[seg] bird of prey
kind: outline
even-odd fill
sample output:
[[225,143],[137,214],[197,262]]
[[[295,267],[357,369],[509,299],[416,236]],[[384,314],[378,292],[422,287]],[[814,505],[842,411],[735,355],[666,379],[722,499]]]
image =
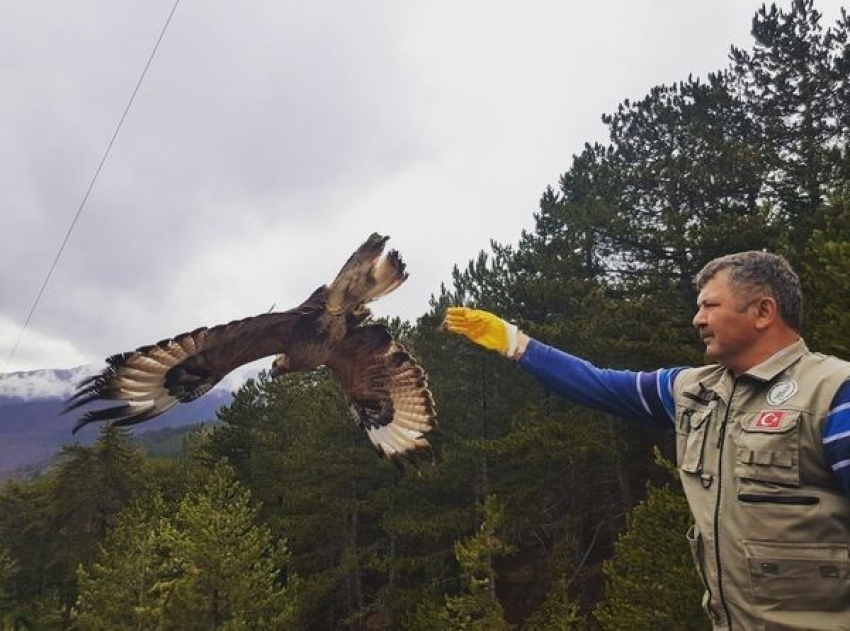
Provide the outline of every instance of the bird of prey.
[[156,417],[178,403],[198,399],[235,368],[264,357],[276,355],[271,368],[273,377],[290,371],[310,371],[325,364],[344,390],[354,419],[363,428],[379,453],[395,460],[401,457],[411,459],[431,450],[426,436],[437,427],[435,404],[427,382],[427,376],[415,358],[380,324],[367,322],[370,312],[366,304],[396,289],[408,276],[397,250],[383,251],[388,237],[373,233],[351,256],[331,283],[320,287],[299,306],[286,311],[263,314],[209,328],[205,327],[107,358],[105,370],[81,383],[68,402],[66,412],[95,401],[120,401],[120,405],[87,411],[76,424],[74,432],[90,422],[107,421],[123,427]]

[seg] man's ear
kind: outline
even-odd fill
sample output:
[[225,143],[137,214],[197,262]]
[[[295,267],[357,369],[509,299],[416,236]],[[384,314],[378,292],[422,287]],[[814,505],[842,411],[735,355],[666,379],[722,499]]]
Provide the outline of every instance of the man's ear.
[[766,330],[781,318],[775,298],[768,296],[764,296],[758,300],[754,306],[757,310],[755,328],[760,331]]

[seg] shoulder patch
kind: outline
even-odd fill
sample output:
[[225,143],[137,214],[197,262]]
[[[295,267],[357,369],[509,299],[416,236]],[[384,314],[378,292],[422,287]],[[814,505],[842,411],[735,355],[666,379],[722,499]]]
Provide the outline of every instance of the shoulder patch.
[[777,382],[769,391],[766,398],[768,404],[775,406],[786,402],[798,392],[799,386],[796,380],[791,379]]

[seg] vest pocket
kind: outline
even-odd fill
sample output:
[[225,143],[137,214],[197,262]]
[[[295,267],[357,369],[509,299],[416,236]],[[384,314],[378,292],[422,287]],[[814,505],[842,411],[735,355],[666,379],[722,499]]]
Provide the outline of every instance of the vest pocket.
[[711,592],[705,570],[705,541],[697,526],[692,524],[686,534],[686,538],[690,549],[692,558],[699,577],[705,589],[701,603],[703,609],[713,621],[716,617],[713,607]]
[[799,430],[800,414],[796,412],[777,411],[763,412],[750,414],[742,418],[733,436],[736,446],[735,476],[740,479],[772,483],[790,487],[800,486],[799,457]]
[[748,541],[743,542],[754,597],[760,602],[778,603],[777,608],[784,610],[801,610],[820,609],[827,611],[842,607],[850,600],[850,546],[842,543],[811,543],[801,544]]
[[737,497],[739,502],[750,504],[772,504],[790,506],[810,506],[820,503],[820,498],[816,496],[782,495],[772,494],[739,493]]
[[701,410],[685,409],[680,418],[677,427],[677,449],[678,465],[681,471],[688,473],[701,473],[703,469],[705,445],[708,430],[709,422],[713,409],[705,409]]

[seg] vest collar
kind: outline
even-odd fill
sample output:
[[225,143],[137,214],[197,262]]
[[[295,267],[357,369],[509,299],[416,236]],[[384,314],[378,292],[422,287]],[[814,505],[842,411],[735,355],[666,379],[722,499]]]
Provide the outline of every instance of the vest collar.
[[743,374],[761,381],[769,381],[773,379],[796,362],[809,351],[801,337],[795,342],[779,351],[763,362],[750,369]]

